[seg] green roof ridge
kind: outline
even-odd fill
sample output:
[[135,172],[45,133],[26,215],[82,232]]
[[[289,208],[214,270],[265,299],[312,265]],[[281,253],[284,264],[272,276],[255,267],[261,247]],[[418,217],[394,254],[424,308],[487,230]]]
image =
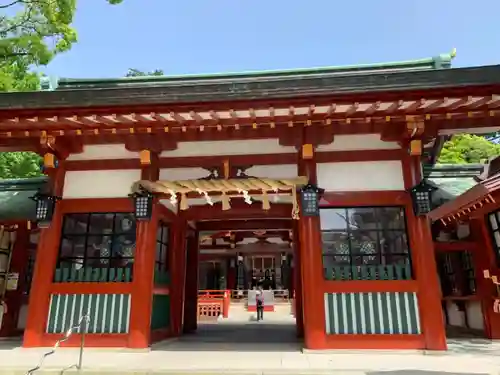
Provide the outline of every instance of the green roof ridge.
[[27,178],[11,179],[0,179],[0,192],[5,191],[17,191],[32,190],[36,190],[41,187],[48,182],[48,176],[40,176],[38,177]]
[[161,76],[130,77],[114,78],[86,78],[80,79],[76,78],[63,78],[58,81],[59,87],[69,87],[81,85],[104,84],[108,83],[113,84],[159,83],[163,82],[219,79],[269,77],[275,77],[299,75],[309,75],[330,73],[359,72],[375,70],[396,69],[402,70],[421,69],[442,69],[451,67],[451,61],[455,56],[455,50],[450,53],[441,55],[431,58],[382,63],[336,66],[274,70],[262,70],[238,72],[211,73],[205,74],[189,74],[183,75]]

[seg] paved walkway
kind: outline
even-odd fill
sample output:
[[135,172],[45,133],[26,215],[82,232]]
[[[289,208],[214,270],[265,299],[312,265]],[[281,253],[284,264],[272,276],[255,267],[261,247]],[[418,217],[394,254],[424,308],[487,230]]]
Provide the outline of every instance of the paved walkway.
[[[267,313],[265,322],[256,322],[247,314],[239,319],[231,319],[215,324],[201,325],[198,334],[185,336],[180,339],[163,342],[156,345],[149,351],[86,349],[84,359],[84,374],[133,374],[203,374],[210,375],[229,373],[240,374],[311,374],[392,375],[459,374],[500,374],[500,343],[491,343],[485,340],[451,341],[449,352],[431,355],[415,351],[338,351],[326,353],[301,353],[300,344],[295,339],[295,327],[290,319],[281,320]],[[15,342],[0,342],[0,374],[21,375],[29,368],[37,364],[44,350],[15,348]],[[77,363],[78,351],[74,349],[60,349],[55,355],[47,358],[41,374],[60,374],[62,369]]]

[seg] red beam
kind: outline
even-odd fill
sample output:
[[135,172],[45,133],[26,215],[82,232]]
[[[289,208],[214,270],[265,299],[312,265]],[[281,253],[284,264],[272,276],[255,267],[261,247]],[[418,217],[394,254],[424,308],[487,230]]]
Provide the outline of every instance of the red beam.
[[401,160],[406,151],[402,149],[394,149],[390,150],[384,150],[342,151],[318,152],[316,154],[316,163],[342,162],[373,161]]
[[185,211],[181,211],[180,214],[187,220],[220,220],[243,219],[254,219],[277,218],[282,218],[287,219],[291,218],[292,204],[271,204],[270,210],[263,210],[261,204],[256,203],[249,205],[243,202],[231,202],[231,209],[229,210],[223,211],[220,203],[217,203],[212,206],[208,205],[194,206]]
[[440,252],[463,251],[474,251],[478,248],[478,244],[476,242],[472,241],[457,241],[455,242],[434,242],[434,247],[436,251]]
[[320,205],[323,207],[359,207],[364,206],[405,205],[410,203],[410,198],[409,193],[402,191],[361,191],[359,192],[326,192],[323,196],[325,203]]
[[[195,167],[208,168],[219,166],[228,160],[230,165],[237,166],[271,165],[288,164],[296,164],[299,156],[295,153],[286,153],[284,154],[237,155],[214,156],[159,158],[159,168],[191,168]],[[367,150],[362,152],[358,151],[338,151],[320,152],[316,153],[317,163],[338,162],[375,161],[390,160],[400,160],[405,152],[404,150],[396,149],[394,150]],[[73,171],[97,170],[114,169],[112,170],[125,169],[138,169],[141,167],[139,159],[106,159],[102,160],[65,161],[66,170]]]
[[267,219],[263,220],[228,220],[199,222],[197,225],[197,229],[201,231],[222,231],[226,230],[235,231],[254,231],[259,230],[274,231],[286,229],[287,230],[292,228],[292,219]]

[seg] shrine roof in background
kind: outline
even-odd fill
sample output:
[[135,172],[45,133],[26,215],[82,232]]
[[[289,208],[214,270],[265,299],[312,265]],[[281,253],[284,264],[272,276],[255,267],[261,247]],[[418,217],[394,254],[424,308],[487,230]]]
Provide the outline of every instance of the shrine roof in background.
[[48,183],[48,179],[45,175],[41,177],[21,179],[0,180],[0,222],[12,221],[35,220],[35,202],[31,198]]
[[476,217],[491,211],[497,207],[500,199],[500,173],[497,173],[492,176],[484,180],[479,182],[454,199],[447,202],[431,211],[427,216],[433,221],[441,220],[445,224],[457,221],[469,220],[472,217]]

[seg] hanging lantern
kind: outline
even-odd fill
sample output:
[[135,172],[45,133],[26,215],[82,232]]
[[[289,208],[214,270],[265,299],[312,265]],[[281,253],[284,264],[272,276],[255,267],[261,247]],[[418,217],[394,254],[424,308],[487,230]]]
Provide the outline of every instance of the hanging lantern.
[[35,214],[35,220],[37,221],[38,227],[43,228],[49,227],[52,220],[55,209],[56,202],[62,198],[44,193],[38,192],[31,198],[36,203]]
[[411,196],[413,205],[413,209],[416,216],[424,216],[430,212],[433,208],[432,199],[432,193],[437,189],[435,186],[428,184],[424,178],[419,184],[410,189]]
[[319,202],[321,195],[324,191],[324,189],[320,189],[315,185],[311,184],[307,184],[301,188],[301,200],[302,216],[319,216]]
[[149,220],[151,219],[153,204],[153,194],[147,191],[142,191],[133,193],[129,196],[134,200],[134,213],[136,220]]

